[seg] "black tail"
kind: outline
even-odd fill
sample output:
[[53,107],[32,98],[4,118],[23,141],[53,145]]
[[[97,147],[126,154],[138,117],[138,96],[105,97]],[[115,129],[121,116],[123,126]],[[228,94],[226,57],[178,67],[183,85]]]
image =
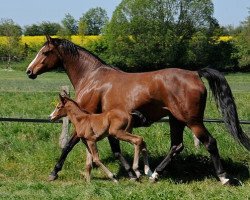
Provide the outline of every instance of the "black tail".
[[218,107],[220,107],[224,120],[224,121],[232,136],[239,142],[248,150],[250,151],[250,139],[242,130],[241,126],[240,126],[236,107],[234,99],[229,85],[225,78],[221,73],[216,70],[208,68],[205,68],[198,71],[199,76],[207,79]]

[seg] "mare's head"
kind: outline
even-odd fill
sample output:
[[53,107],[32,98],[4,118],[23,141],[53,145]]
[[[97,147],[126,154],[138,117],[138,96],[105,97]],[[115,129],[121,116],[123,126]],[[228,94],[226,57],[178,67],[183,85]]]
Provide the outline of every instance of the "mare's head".
[[59,93],[60,101],[56,106],[56,107],[52,113],[51,113],[49,117],[51,121],[55,121],[63,117],[67,116],[67,110],[65,106],[66,104],[70,99],[70,98],[66,96],[63,96],[60,94]]
[[62,63],[60,53],[58,49],[58,47],[60,44],[61,39],[54,39],[49,36],[46,36],[47,41],[45,43],[41,49],[39,51],[36,56],[33,60],[29,65],[26,71],[27,75],[32,79],[35,79],[37,76],[38,75],[43,73],[54,69],[60,66],[62,66]]

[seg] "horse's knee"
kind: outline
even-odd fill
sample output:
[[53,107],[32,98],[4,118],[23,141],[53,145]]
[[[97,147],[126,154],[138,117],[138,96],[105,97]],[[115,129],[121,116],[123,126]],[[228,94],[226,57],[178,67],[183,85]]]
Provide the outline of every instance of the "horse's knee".
[[144,142],[142,137],[139,136],[135,139],[134,144],[140,146],[142,149],[143,147],[145,143],[146,142]]

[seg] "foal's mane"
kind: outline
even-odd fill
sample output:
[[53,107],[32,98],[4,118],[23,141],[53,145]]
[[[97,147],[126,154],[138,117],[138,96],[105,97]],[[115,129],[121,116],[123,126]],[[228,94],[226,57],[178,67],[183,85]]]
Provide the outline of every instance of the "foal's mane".
[[63,97],[65,98],[69,101],[71,102],[83,112],[86,114],[92,114],[90,113],[86,110],[79,107],[78,103],[76,102],[72,99],[68,97]]

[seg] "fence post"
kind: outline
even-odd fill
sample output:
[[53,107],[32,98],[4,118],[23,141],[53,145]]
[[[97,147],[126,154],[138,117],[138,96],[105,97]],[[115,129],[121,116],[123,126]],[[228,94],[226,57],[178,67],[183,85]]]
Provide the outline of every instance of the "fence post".
[[[62,148],[64,148],[67,143],[69,139],[69,120],[67,116],[62,118],[63,121],[62,126],[62,130],[61,134],[59,138],[59,146]],[[69,87],[70,86],[62,86],[61,89],[61,95],[65,94],[65,93],[69,96],[70,96]]]

